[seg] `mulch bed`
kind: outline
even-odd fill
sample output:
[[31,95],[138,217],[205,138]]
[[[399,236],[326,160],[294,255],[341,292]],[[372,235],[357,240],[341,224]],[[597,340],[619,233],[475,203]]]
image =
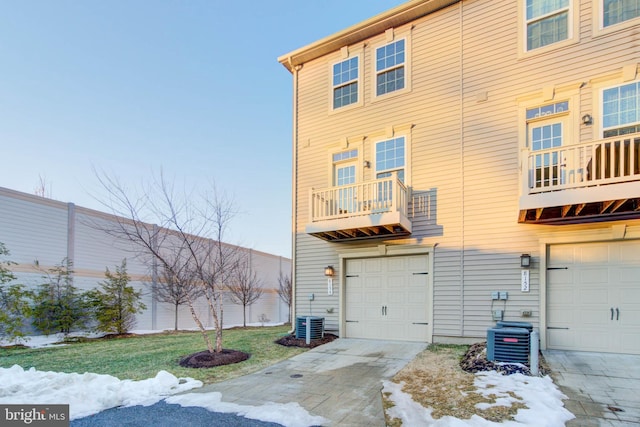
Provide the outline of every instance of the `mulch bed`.
[[242,362],[250,357],[250,354],[235,350],[224,349],[218,353],[210,353],[208,350],[196,353],[183,357],[179,362],[180,366],[190,368],[208,368]]
[[[519,364],[510,364],[502,362],[495,362],[487,360],[486,355],[486,342],[480,342],[470,346],[467,352],[460,361],[460,366],[464,371],[472,373],[483,371],[496,371],[508,375],[516,373],[521,373],[525,375],[531,376],[530,366]],[[548,375],[548,367],[541,353],[539,356],[539,375]]]
[[[236,363],[246,360],[250,357],[250,354],[234,350],[223,349],[221,353],[211,353],[207,351],[198,352],[184,357],[179,361],[180,366],[190,368],[208,368]],[[275,341],[278,344],[289,347],[294,347],[313,348],[330,342],[338,338],[336,335],[324,333],[324,338],[313,340],[307,345],[305,339],[298,339],[293,335],[287,335]]]
[[306,338],[301,338],[299,339],[294,336],[296,335],[288,335],[281,338],[274,342],[283,346],[292,347],[313,348],[333,341],[339,337],[333,334],[325,333],[323,338],[319,339],[311,340],[310,344],[306,344]]

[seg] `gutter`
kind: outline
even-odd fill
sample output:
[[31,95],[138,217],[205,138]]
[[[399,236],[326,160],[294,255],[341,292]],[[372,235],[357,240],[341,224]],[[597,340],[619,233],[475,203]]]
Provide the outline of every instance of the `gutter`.
[[296,271],[297,237],[297,202],[298,204],[297,179],[298,147],[298,75],[302,65],[293,66],[289,61],[289,65],[293,71],[293,103],[292,114],[293,128],[292,141],[293,145],[292,162],[292,196],[293,196],[291,220],[292,226],[292,252],[291,256],[292,262],[291,281],[292,285],[291,306],[291,318],[290,318],[292,329],[288,332],[291,334],[295,333],[296,321],[295,322],[296,306]]

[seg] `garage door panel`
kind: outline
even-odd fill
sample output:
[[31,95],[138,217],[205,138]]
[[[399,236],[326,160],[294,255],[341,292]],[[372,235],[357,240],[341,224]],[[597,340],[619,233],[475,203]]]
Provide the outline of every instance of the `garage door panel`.
[[378,317],[382,315],[382,305],[372,306],[374,305],[368,305],[363,309],[364,319],[370,319]]
[[603,289],[602,284],[599,288],[589,289],[582,289],[578,291],[578,297],[575,302],[580,305],[585,304],[598,304],[607,303],[609,299],[608,295],[609,295],[608,289]]
[[[429,329],[428,325],[414,329],[414,322],[427,322],[429,303],[429,287],[427,274],[428,259],[427,255],[414,256],[380,257],[368,259],[346,261],[345,302],[345,328],[347,337],[384,339],[395,340],[427,341]],[[363,268],[356,274],[353,266],[359,265]],[[354,313],[362,314],[361,319],[355,319]],[[360,320],[357,324],[347,320]],[[422,274],[413,275],[416,269]],[[351,286],[355,282],[359,286]],[[350,277],[355,274],[359,277]]]
[[638,336],[640,325],[640,241],[627,241],[558,245],[549,246],[548,266],[553,268],[547,271],[547,345],[551,348],[588,351],[617,352],[640,354],[640,340]]
[[609,342],[610,334],[605,330],[593,330],[593,329],[589,331],[581,330],[577,332],[578,337],[577,344],[582,350],[589,351],[606,352],[609,348]]
[[639,286],[636,284],[640,283],[640,277],[638,277],[638,267],[622,267],[618,270],[619,272],[619,280],[624,283],[633,286]]
[[629,264],[637,266],[638,262],[638,257],[640,253],[640,242],[630,242],[625,245],[625,247],[620,249],[619,256],[620,263],[625,264]]
[[575,252],[572,247],[562,245],[550,246],[550,262],[563,265],[570,264],[574,263]]
[[406,270],[406,258],[389,258],[387,264],[387,271],[390,273],[396,272],[400,272],[404,273]]
[[549,330],[547,335],[548,345],[550,347],[558,349],[572,349],[576,347],[575,340],[575,336],[567,330],[559,329]]
[[631,331],[628,331],[621,334],[621,352],[625,353],[634,354],[640,354],[640,339],[638,339],[638,335],[637,330],[635,332]]
[[589,246],[585,246],[578,248],[579,254],[578,261],[582,264],[609,262],[609,244],[590,244]]
[[593,285],[600,286],[609,282],[609,273],[608,268],[604,267],[597,268],[593,267],[588,267],[580,270],[577,275],[579,283],[583,286],[588,286]]
[[405,311],[407,315],[407,319],[411,322],[418,322],[422,323],[427,322],[427,320],[425,310],[420,307],[416,307],[412,308],[407,308]]
[[383,292],[379,291],[375,291],[370,289],[365,289],[364,294],[364,302],[369,306],[374,306],[378,307],[378,306],[382,307],[383,296]]
[[414,304],[426,304],[427,302],[427,296],[425,292],[410,290],[408,293],[407,301],[409,301]]
[[402,291],[400,292],[391,292],[387,294],[387,298],[386,300],[389,305],[394,305],[400,307],[402,307],[408,300],[406,291]]
[[600,307],[590,308],[583,307],[579,312],[577,318],[578,322],[585,326],[596,327],[600,327],[607,324],[610,320],[610,315],[608,311],[604,310]]
[[415,256],[408,258],[408,267],[410,271],[417,272],[428,272],[428,260],[426,256]]
[[382,261],[378,258],[375,258],[371,259],[367,259],[363,261],[364,265],[363,273],[371,274],[372,273],[382,273]]
[[560,289],[554,289],[553,299],[549,301],[551,305],[563,305],[572,303],[575,299],[574,292],[575,294],[574,288],[565,287]]
[[[573,271],[568,269],[559,269],[555,270],[548,270],[548,276],[549,280],[559,285],[562,284],[570,285],[574,282]],[[563,264],[566,266],[567,264]]]
[[568,327],[569,325],[573,325],[575,320],[573,311],[567,310],[560,308],[552,309],[554,308],[548,308],[548,320],[549,324],[555,327]]

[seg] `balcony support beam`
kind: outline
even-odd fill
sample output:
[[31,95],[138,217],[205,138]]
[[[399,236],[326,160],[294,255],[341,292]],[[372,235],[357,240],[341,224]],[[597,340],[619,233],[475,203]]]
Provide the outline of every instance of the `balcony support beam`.
[[625,200],[619,200],[615,202],[614,201],[613,208],[611,209],[611,213],[615,212],[623,205],[629,200],[627,199],[623,199]]
[[555,223],[561,224],[611,221],[625,219],[640,219],[640,196],[633,198],[624,198],[612,200],[567,205],[551,206],[542,208],[520,209],[518,219],[518,223],[545,224]]
[[615,202],[615,200],[610,200],[612,201],[606,201],[602,203],[602,207],[600,212],[601,214],[607,211],[608,208],[612,206]]

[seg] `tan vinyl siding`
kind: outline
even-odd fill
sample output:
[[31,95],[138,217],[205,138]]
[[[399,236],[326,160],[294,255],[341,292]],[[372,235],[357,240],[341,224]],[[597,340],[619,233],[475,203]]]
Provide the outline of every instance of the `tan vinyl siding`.
[[[303,233],[308,217],[308,190],[330,185],[328,149],[346,138],[374,134],[390,126],[411,123],[410,184],[414,194],[425,193],[435,195],[435,207],[430,215],[412,218],[413,229],[409,241],[437,245],[434,253],[433,289],[434,336],[483,338],[492,324],[490,291],[509,291],[505,319],[527,321],[539,326],[541,296],[540,238],[547,233],[570,234],[574,230],[610,229],[612,223],[571,226],[551,226],[518,224],[521,169],[521,113],[518,98],[538,93],[549,87],[556,88],[556,99],[568,99],[558,88],[571,85],[579,93],[569,106],[576,121],[587,112],[594,115],[596,98],[592,80],[620,71],[626,65],[640,62],[640,30],[637,26],[592,36],[593,11],[590,1],[576,1],[579,34],[574,34],[574,43],[538,52],[520,53],[518,45],[519,18],[517,3],[509,0],[469,0],[460,2],[395,30],[399,34],[411,27],[411,91],[383,100],[372,100],[374,47],[384,40],[384,33],[366,40],[363,57],[364,106],[329,114],[329,63],[339,58],[339,51],[308,62],[299,70],[297,194],[296,231],[296,277],[298,314],[308,311],[308,293],[324,295],[314,303],[322,310],[338,306],[337,281],[334,277],[335,295],[327,297],[323,266],[338,264],[337,250],[386,243],[382,241],[330,244]],[[535,262],[530,276],[530,293],[521,293],[519,256],[523,253],[532,253]],[[586,127],[577,123],[573,142],[582,142],[597,138],[598,123]],[[365,138],[361,159],[372,160],[372,139]],[[532,311],[532,317],[522,319],[521,310]],[[365,177],[373,177],[373,169],[365,171]],[[326,317],[337,322],[337,313]]]

